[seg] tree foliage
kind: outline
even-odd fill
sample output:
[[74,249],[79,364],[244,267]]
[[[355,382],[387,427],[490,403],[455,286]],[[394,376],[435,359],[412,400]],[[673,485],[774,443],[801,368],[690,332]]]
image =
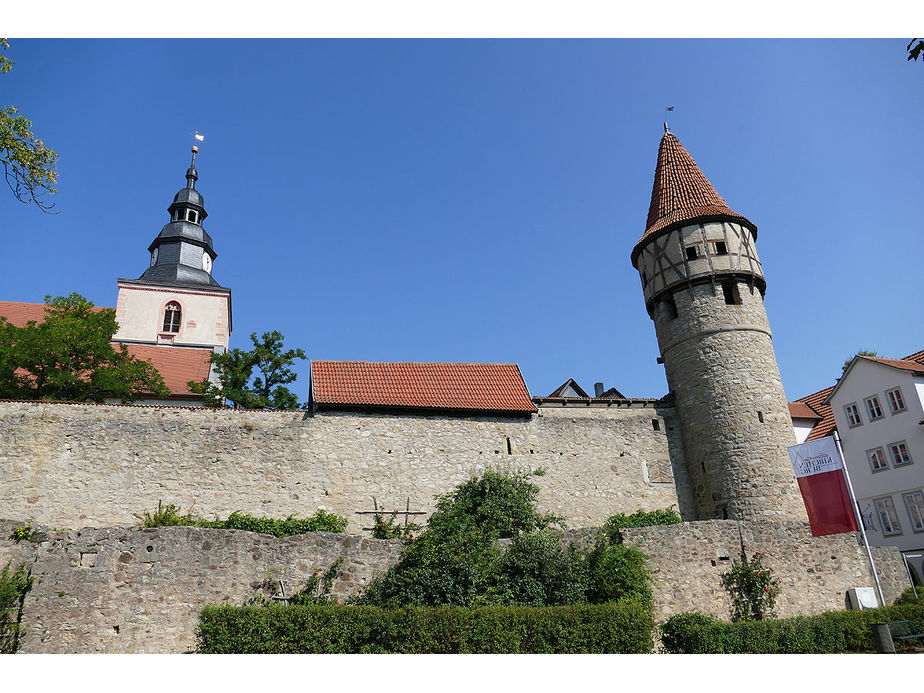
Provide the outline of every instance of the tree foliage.
[[863,349],[858,351],[857,351],[855,355],[847,359],[844,363],[842,367],[842,375],[844,374],[852,362],[857,356],[866,357],[879,357],[879,354],[877,352]]
[[203,395],[208,406],[223,407],[229,400],[234,408],[249,409],[299,409],[298,396],[283,386],[294,381],[297,375],[291,368],[296,359],[307,359],[305,352],[301,348],[284,350],[283,335],[277,331],[270,331],[258,338],[255,332],[250,337],[254,348],[249,351],[233,348],[222,354],[213,354],[212,362],[218,373],[218,386],[208,381],[197,382],[191,381],[188,385],[192,391]]
[[[54,205],[47,201],[47,196],[56,192],[55,184],[57,179],[56,163],[58,156],[55,152],[45,146],[32,132],[32,121],[19,114],[14,106],[0,107],[0,162],[3,168],[6,181],[17,200],[24,203],[35,203],[38,208],[45,212],[50,212]],[[10,71],[14,63],[10,58],[0,52],[0,74]],[[9,45],[6,39],[0,38],[0,50],[7,50]]]
[[908,51],[907,61],[917,61],[920,56],[924,53],[924,39],[916,38],[912,38],[905,49]]
[[[471,479],[440,498],[425,530],[406,545],[401,560],[367,590],[360,600],[364,604],[389,607],[408,606],[454,606],[477,607],[491,605],[547,606],[615,601],[630,599],[651,600],[644,554],[634,547],[611,542],[604,533],[590,552],[562,544],[561,518],[539,512],[535,506],[539,490],[527,473],[506,474],[489,468],[482,476]],[[503,540],[510,542],[505,552],[502,548]]]
[[19,328],[0,316],[0,397],[14,399],[35,399],[101,402],[108,398],[129,402],[144,394],[166,397],[170,394],[161,376],[151,363],[131,356],[124,345],[114,346],[110,341],[118,328],[113,309],[94,309],[93,303],[73,292],[69,297],[45,298],[45,321],[39,322],[31,321]]

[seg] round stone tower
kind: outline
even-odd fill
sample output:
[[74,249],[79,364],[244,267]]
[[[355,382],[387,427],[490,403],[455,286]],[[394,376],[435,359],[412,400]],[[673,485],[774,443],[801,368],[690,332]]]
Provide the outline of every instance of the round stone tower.
[[661,355],[679,419],[686,463],[693,486],[698,519],[805,519],[805,512],[786,448],[795,443],[792,425],[771,340],[771,333],[763,302],[766,282],[756,251],[757,226],[727,206],[674,135],[667,131],[661,140],[646,231],[633,250],[631,260],[641,277],[646,307],[655,324]]

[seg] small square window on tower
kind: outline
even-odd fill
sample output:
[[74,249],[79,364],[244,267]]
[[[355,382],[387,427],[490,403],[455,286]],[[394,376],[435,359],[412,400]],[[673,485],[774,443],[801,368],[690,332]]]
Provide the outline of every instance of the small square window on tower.
[[695,246],[686,247],[686,256],[688,260],[693,260],[697,259],[698,255],[698,248]]
[[715,255],[728,255],[727,245],[724,241],[716,241],[714,244]]
[[737,283],[733,281],[723,281],[721,285],[725,303],[728,305],[740,305],[742,303]]

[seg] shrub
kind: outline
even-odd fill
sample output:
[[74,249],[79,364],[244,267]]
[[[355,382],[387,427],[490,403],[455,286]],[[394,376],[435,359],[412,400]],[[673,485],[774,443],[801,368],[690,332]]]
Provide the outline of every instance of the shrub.
[[637,547],[611,542],[605,537],[601,537],[586,559],[587,569],[587,601],[591,603],[601,603],[626,599],[637,599],[650,602],[652,595],[646,555]]
[[586,601],[586,579],[583,563],[575,550],[562,548],[562,533],[549,528],[539,531],[521,535],[515,538],[500,560],[497,578],[497,599],[498,603],[532,606],[546,606],[582,603]]
[[235,511],[225,520],[216,519],[209,520],[193,515],[192,510],[181,516],[178,507],[172,504],[163,505],[159,502],[158,509],[152,514],[146,511],[141,515],[135,515],[140,519],[142,527],[148,528],[170,526],[191,526],[220,529],[235,529],[268,534],[278,537],[285,537],[310,532],[326,532],[343,533],[349,521],[341,516],[318,509],[314,515],[308,518],[301,518],[291,515],[283,519],[276,519],[265,517],[259,517]]
[[374,516],[374,525],[372,529],[372,537],[378,539],[406,539],[413,538],[413,533],[420,530],[420,524],[409,522],[402,523],[397,520],[398,511],[394,511],[390,513],[383,512],[377,512]]
[[34,579],[24,563],[11,570],[11,563],[7,563],[0,573],[0,653],[7,654],[18,651],[21,632],[21,619],[22,607],[26,594],[31,589]]
[[219,606],[206,606],[200,614],[196,649],[201,653],[444,653],[646,653],[652,650],[651,616],[649,607],[636,601],[619,604],[562,606],[539,608],[500,606],[471,609],[455,607],[386,609],[358,606],[273,606],[266,608]]
[[[910,587],[903,591],[899,597],[895,600],[895,605],[911,604],[914,605],[924,605],[924,587],[920,586],[915,587]],[[915,597],[915,590],[917,595],[917,600]]]
[[775,601],[780,591],[779,582],[773,577],[771,568],[763,565],[761,552],[754,552],[749,563],[745,554],[741,553],[741,561],[735,560],[730,571],[722,576],[722,584],[729,592],[732,599],[733,608],[732,621],[747,621],[760,620],[774,616]]
[[621,543],[623,539],[620,529],[650,526],[677,524],[683,522],[680,516],[672,507],[667,509],[651,511],[639,510],[630,515],[618,514],[611,516],[604,524],[602,529],[603,533],[611,543]]
[[[788,619],[725,623],[713,617],[698,613],[678,614],[667,620],[661,627],[662,642],[667,652],[693,654],[735,654],[752,653],[775,654],[877,652],[871,628],[872,624],[900,620],[911,620],[920,633],[924,625],[924,607],[905,605],[858,611],[833,611],[814,616],[800,616]],[[896,647],[908,646],[896,641]]]
[[[602,536],[591,552],[562,547],[562,533],[553,526],[562,524],[560,518],[539,513],[534,506],[539,490],[525,473],[507,474],[488,469],[482,477],[473,478],[441,497],[425,531],[406,545],[400,561],[381,578],[373,582],[359,601],[364,604],[385,607],[414,606],[458,606],[473,607],[494,604],[545,606],[637,599],[650,602],[651,593],[645,555],[636,547],[625,547]],[[636,513],[630,522],[641,522],[646,518],[669,522],[674,511],[660,511],[653,513]],[[505,553],[496,543],[500,539],[512,539]]]

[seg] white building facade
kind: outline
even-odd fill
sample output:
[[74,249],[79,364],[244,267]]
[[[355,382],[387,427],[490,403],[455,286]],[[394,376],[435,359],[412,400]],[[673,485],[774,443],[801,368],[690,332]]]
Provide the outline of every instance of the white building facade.
[[924,581],[922,558],[924,554],[924,422],[924,365],[912,359],[897,360],[856,356],[825,402],[832,408],[861,513],[870,543],[877,546],[896,545],[905,556],[917,585]]

